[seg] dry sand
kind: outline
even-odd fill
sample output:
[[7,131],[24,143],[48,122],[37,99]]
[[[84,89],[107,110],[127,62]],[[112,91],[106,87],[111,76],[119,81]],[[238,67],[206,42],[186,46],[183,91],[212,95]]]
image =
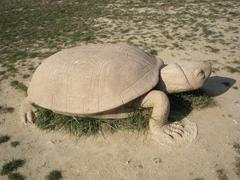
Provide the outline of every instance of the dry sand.
[[[17,140],[21,144],[15,148],[11,147],[9,143],[0,144],[0,164],[6,162],[10,159],[17,158],[27,159],[27,164],[18,170],[30,179],[44,179],[44,176],[52,169],[61,169],[65,179],[159,179],[193,179],[197,177],[201,177],[207,179],[217,179],[216,169],[224,169],[229,179],[238,179],[235,173],[234,164],[236,155],[232,146],[234,142],[239,142],[240,132],[240,115],[239,111],[240,107],[240,99],[239,90],[225,88],[221,81],[233,82],[239,79],[239,74],[230,74],[224,71],[220,71],[212,75],[214,78],[210,79],[204,88],[214,95],[217,102],[217,106],[199,111],[194,111],[186,118],[196,123],[198,128],[198,137],[191,143],[182,147],[166,146],[157,144],[150,139],[148,135],[144,134],[121,132],[116,134],[90,138],[78,138],[59,132],[51,133],[39,130],[33,125],[25,126],[19,121],[18,110],[21,101],[24,97],[23,93],[9,86],[9,81],[2,82],[0,95],[1,103],[16,108],[15,112],[11,114],[1,114],[0,121],[0,130],[1,134],[7,134],[11,136],[11,140]],[[161,57],[168,59],[168,52],[163,52]],[[234,85],[240,87],[239,82],[236,81]]]
[[[209,44],[203,39],[192,44],[182,42],[185,48],[184,50],[171,48],[158,48],[157,44],[153,46],[158,50],[158,56],[166,62],[192,61],[199,60],[209,61],[213,63],[213,67],[218,69],[204,87],[209,93],[213,95],[217,103],[215,107],[192,111],[185,119],[196,123],[198,130],[198,134],[195,140],[182,147],[161,145],[156,143],[150,139],[149,135],[125,132],[121,132],[103,137],[77,138],[61,132],[48,132],[39,130],[33,125],[24,126],[19,119],[18,111],[20,104],[24,97],[24,93],[17,90],[10,86],[9,80],[5,80],[1,81],[0,99],[0,104],[10,106],[15,108],[14,113],[4,113],[0,114],[0,134],[6,134],[11,136],[11,141],[16,140],[21,144],[15,148],[11,147],[9,142],[0,144],[0,164],[7,162],[11,159],[26,159],[26,164],[17,171],[24,175],[28,178],[26,179],[37,180],[44,179],[45,175],[54,169],[62,170],[63,178],[69,180],[82,179],[86,180],[113,179],[146,180],[146,179],[157,180],[177,180],[181,179],[185,180],[199,178],[210,180],[218,179],[217,170],[223,169],[229,179],[234,180],[240,179],[235,172],[235,158],[238,156],[233,148],[235,142],[240,143],[240,96],[239,89],[231,88],[234,86],[240,88],[240,76],[239,72],[233,73],[228,72],[224,67],[228,65],[235,66],[239,66],[240,60],[240,51],[239,34],[233,34],[230,32],[224,32],[224,40],[231,42],[230,46],[218,43],[215,47],[221,50],[216,53],[207,51],[204,47]],[[215,28],[226,27],[231,26],[240,26],[239,20],[235,22],[223,23],[218,21],[214,22]],[[155,34],[159,37],[153,42],[147,42],[145,41],[148,37],[138,40],[139,44],[143,41],[147,44],[158,42],[168,43],[162,41],[162,36]],[[36,66],[42,61],[36,58],[30,59],[26,63]],[[15,78],[27,85],[31,78],[23,79],[19,76]],[[138,30],[133,30],[128,34],[137,36]],[[222,82],[229,82],[231,87],[226,87]],[[149,28],[153,31],[158,32],[157,28]],[[1,180],[8,179],[4,176],[0,176]],[[169,30],[173,27],[169,23]],[[232,62],[237,60],[238,64]],[[148,12],[152,9],[146,9]],[[113,37],[117,37],[116,33]]]

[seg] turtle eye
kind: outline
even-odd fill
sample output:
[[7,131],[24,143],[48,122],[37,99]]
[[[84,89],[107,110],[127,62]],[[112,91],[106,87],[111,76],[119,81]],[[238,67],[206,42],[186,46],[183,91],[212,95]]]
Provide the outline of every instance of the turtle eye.
[[205,72],[202,70],[200,70],[197,75],[199,78],[204,79],[205,79]]

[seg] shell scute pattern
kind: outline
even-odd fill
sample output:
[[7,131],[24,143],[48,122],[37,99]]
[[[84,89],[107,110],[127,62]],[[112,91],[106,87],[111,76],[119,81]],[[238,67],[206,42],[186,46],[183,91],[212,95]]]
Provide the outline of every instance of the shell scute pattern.
[[155,86],[159,79],[159,67],[162,65],[156,60],[137,48],[124,44],[119,44],[115,45],[89,45],[71,48],[60,52],[46,59],[37,69],[33,76],[28,92],[30,99],[38,105],[60,112],[64,112],[76,114],[91,114],[106,111],[118,107],[144,94]]

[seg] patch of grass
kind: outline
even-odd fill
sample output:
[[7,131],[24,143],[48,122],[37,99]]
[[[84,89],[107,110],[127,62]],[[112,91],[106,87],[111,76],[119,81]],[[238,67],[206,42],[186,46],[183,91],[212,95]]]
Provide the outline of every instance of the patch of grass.
[[179,101],[180,99],[184,101],[180,103],[183,104],[186,102],[188,102],[187,104],[191,103],[191,108],[194,109],[201,109],[207,107],[211,107],[215,105],[217,105],[216,104],[213,98],[208,95],[207,94],[207,93],[202,90],[195,90],[197,91],[186,92],[175,94],[170,95],[170,101],[173,101],[173,105]]
[[128,33],[130,30],[131,29],[121,29],[121,33]]
[[23,84],[23,83],[16,80],[12,81],[11,81],[10,85],[15,88],[23,91],[26,93],[28,88],[27,87],[27,86]]
[[[235,158],[235,171],[236,173],[239,177],[240,179],[240,157],[239,156]],[[234,143],[233,147],[237,154],[240,155],[240,144],[238,143]]]
[[58,180],[62,178],[62,174],[61,171],[57,170],[52,170],[46,177],[45,179],[48,180]]
[[3,143],[4,143],[10,140],[10,137],[7,135],[0,135],[0,144]]
[[[51,130],[64,130],[78,136],[86,135],[84,136],[94,135],[100,133],[106,132],[106,131],[114,133],[118,130],[126,130],[141,131],[147,130],[150,117],[151,117],[151,109],[140,108],[130,113],[129,117],[124,119],[108,120],[102,119],[98,119],[87,117],[68,116],[55,113],[50,110],[45,109],[40,107],[36,107],[37,109],[35,123],[40,129]],[[171,109],[169,120],[172,121],[180,120],[190,113],[192,109],[199,109],[204,108],[208,106],[213,106],[215,103],[211,97],[207,96],[205,92],[198,90],[200,91],[195,91],[186,93],[182,93],[170,95]]]
[[236,157],[235,162],[235,171],[236,173],[239,177],[240,179],[240,157]]
[[238,143],[234,143],[233,147],[238,154],[240,155],[240,144]]
[[236,60],[232,61],[232,63],[236,64],[240,64],[240,60]]
[[[15,65],[10,63],[7,64],[6,62],[5,64],[1,64],[3,65],[1,66],[6,68],[6,70],[1,72],[1,76],[2,76],[1,80],[7,79],[11,76],[14,77],[18,71],[15,67]],[[0,65],[1,63],[1,55],[0,57]]]
[[3,75],[8,72],[6,71],[0,71],[0,75]]
[[204,24],[203,26],[203,23],[201,27],[202,29],[202,35],[206,38],[208,38],[214,35],[215,33],[215,32],[211,30]]
[[219,72],[219,68],[213,67],[212,70],[213,73],[217,72],[218,70]]
[[22,77],[25,79],[31,76],[28,74],[24,74]]
[[204,180],[204,178],[198,177],[193,179],[191,180]]
[[34,70],[36,69],[32,66],[31,65],[28,69],[28,70],[32,71],[30,70]]
[[14,74],[18,72],[18,69],[17,71],[16,66],[15,68],[13,64],[8,64],[6,66],[7,68],[7,72],[11,74]]
[[1,41],[0,46],[0,57],[2,56],[6,61],[13,62],[27,58],[31,58],[44,56],[44,52],[43,54],[40,49],[49,47],[56,48],[64,46],[69,44],[71,39],[70,34],[75,30],[84,35],[78,40],[88,42],[94,39],[92,34],[94,25],[93,21],[98,17],[100,17],[104,14],[106,14],[104,10],[105,5],[111,3],[104,0],[96,1],[98,0],[93,0],[89,1],[85,0],[81,3],[75,0],[68,2],[63,2],[61,3],[53,1],[52,2],[48,1],[41,2],[34,0],[30,3],[26,0],[24,0],[18,3],[11,3],[5,0],[0,2],[0,14],[4,21],[0,21],[0,25],[1,29],[0,36]]
[[149,54],[153,56],[157,56],[158,54],[158,53],[155,49],[151,49],[149,52]]
[[229,66],[225,66],[224,69],[226,69],[228,72],[233,73],[240,73],[240,66],[234,67]]
[[19,173],[11,173],[8,175],[8,179],[11,180],[23,180],[26,178],[24,176]]
[[72,43],[80,41],[83,41],[87,43],[94,42],[94,41],[96,38],[95,34],[93,33],[95,32],[87,32],[83,33],[79,32],[75,32],[75,34],[74,32],[71,38],[71,41]]
[[209,46],[204,46],[209,49],[210,49],[211,52],[216,53],[220,51],[219,49]]
[[173,40],[173,37],[168,33],[170,32],[166,30],[161,33],[168,39],[171,40]]
[[216,103],[213,98],[207,95],[204,91],[200,90],[195,90],[197,91],[179,93],[175,94],[171,94],[169,95],[170,103],[170,107],[171,107],[170,111],[170,115],[169,120],[172,121],[178,121],[182,119],[187,115],[194,109],[198,109],[196,110],[202,109],[207,107],[211,107],[216,105]]
[[139,109],[133,112],[129,117],[125,119],[111,120],[97,119],[89,117],[80,117],[68,116],[54,113],[50,110],[38,107],[37,108],[35,124],[41,129],[52,130],[63,130],[67,131],[72,134],[79,136],[86,135],[84,136],[94,135],[98,133],[108,131],[113,133],[120,129],[124,129],[135,130],[139,131],[148,128],[149,111],[145,109]]
[[14,112],[14,108],[12,107],[0,106],[0,113],[13,113]]
[[18,141],[13,141],[9,144],[13,147],[15,147],[19,145],[21,143]]
[[179,44],[175,42],[176,43],[171,44],[176,48],[179,48]]
[[1,79],[0,80],[0,81],[8,79],[9,75],[3,75]]
[[17,159],[18,160],[13,160],[4,164],[1,168],[0,175],[7,175],[16,170],[20,167],[21,167],[25,164],[25,160]]
[[[0,1],[0,2],[0,16],[4,19],[0,21],[0,58],[10,62],[15,62],[27,58],[41,57],[43,54],[41,50],[45,48],[50,48],[49,50],[61,49],[75,44],[79,44],[83,42],[98,42],[99,38],[104,34],[111,34],[117,42],[123,39],[120,37],[127,33],[135,34],[139,37],[143,36],[146,30],[150,37],[154,35],[153,41],[162,41],[162,39],[177,40],[182,36],[186,43],[193,41],[198,42],[203,36],[208,41],[213,39],[217,42],[222,34],[218,31],[213,29],[214,22],[220,19],[227,19],[232,23],[240,17],[238,11],[239,1],[224,2],[220,9],[216,7],[216,3],[211,3],[211,0],[185,2],[176,0],[171,1],[167,0],[161,1],[162,5],[158,6],[159,1],[155,0],[133,0],[129,1],[97,0],[82,0],[81,3],[77,0],[65,1],[42,1],[32,0],[30,4],[28,0],[23,0],[15,3],[5,0]],[[168,13],[172,8],[178,9],[177,14]],[[156,30],[165,36],[166,38],[155,35],[155,34]],[[207,14],[202,11],[196,11],[200,7],[206,9]],[[154,10],[150,11],[142,11],[142,8],[150,8]],[[237,31],[238,27],[234,24],[233,32]],[[223,18],[221,12],[225,12],[227,17]],[[159,19],[159,11],[164,13]],[[108,19],[104,22],[98,19]],[[196,34],[198,30],[202,34]],[[182,30],[186,30],[186,36],[185,34]],[[114,31],[110,28],[114,26]],[[187,26],[187,28],[183,24]]]
[[16,50],[16,51],[12,53],[7,55],[7,58],[11,59],[11,61],[15,62],[17,60],[23,59],[28,56],[26,55],[28,54],[27,51],[23,50]]
[[228,178],[224,169],[219,169],[216,171],[218,179],[221,180],[228,180]]

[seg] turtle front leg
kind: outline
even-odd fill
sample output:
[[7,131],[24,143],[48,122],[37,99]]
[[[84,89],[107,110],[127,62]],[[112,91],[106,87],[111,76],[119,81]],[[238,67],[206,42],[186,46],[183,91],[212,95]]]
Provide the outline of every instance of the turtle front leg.
[[152,115],[149,124],[150,130],[152,134],[154,139],[158,139],[162,137],[171,138],[169,139],[174,139],[177,137],[182,137],[184,132],[184,129],[182,125],[178,123],[175,123],[167,124],[167,122],[170,110],[170,105],[169,100],[167,96],[164,92],[153,90],[148,93],[143,99],[141,103],[141,106],[146,108],[151,107],[153,108],[152,113]]
[[27,122],[33,123],[34,121],[35,112],[36,110],[32,104],[29,100],[28,98],[25,98],[22,103],[20,107],[20,115],[21,121],[25,124],[29,123]]

